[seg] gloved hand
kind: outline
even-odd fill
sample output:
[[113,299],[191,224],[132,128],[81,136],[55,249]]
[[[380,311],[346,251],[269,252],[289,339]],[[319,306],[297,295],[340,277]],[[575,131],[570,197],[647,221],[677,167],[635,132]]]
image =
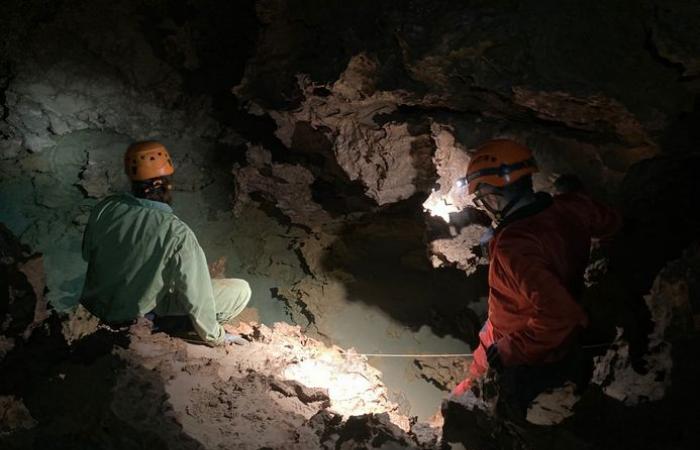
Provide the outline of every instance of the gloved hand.
[[493,344],[486,350],[486,354],[488,363],[490,368],[491,368],[498,373],[502,372],[503,366],[497,346]]
[[230,333],[226,333],[224,337],[224,340],[225,344],[229,344],[244,345],[248,344],[248,341],[240,336],[240,335]]
[[151,322],[151,328],[152,332],[156,332],[160,331],[160,326],[156,325],[156,321],[158,317],[155,313],[151,311],[151,312],[145,314],[144,316],[147,320]]
[[471,378],[467,378],[461,382],[452,390],[451,394],[451,398],[458,397],[462,396],[463,395],[470,389],[472,384],[472,380]]

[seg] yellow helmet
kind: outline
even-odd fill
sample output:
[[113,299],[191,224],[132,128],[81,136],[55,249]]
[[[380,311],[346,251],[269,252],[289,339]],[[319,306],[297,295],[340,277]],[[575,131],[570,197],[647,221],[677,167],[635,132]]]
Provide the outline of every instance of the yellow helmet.
[[156,141],[144,141],[131,144],[125,154],[124,159],[125,171],[128,177],[133,181],[142,181],[154,178],[169,176],[174,173],[174,168],[169,154],[165,146]]

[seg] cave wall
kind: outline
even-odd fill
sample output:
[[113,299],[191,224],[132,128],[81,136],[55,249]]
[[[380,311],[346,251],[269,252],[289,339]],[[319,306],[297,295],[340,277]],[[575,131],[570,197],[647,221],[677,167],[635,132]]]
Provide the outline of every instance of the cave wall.
[[[592,193],[613,203],[634,195],[623,181],[628,170],[640,160],[696,151],[697,136],[687,130],[697,113],[697,35],[690,24],[700,13],[697,7],[686,2],[618,2],[608,5],[591,5],[580,2],[466,2],[456,5],[450,2],[332,2],[319,9],[301,1],[257,1],[256,8],[261,27],[255,53],[246,66],[244,78],[233,90],[251,114],[268,114],[276,123],[275,133],[286,149],[324,154],[343,170],[336,179],[360,184],[366,195],[382,206],[415,196],[428,197],[424,206],[433,216],[446,218],[463,205],[455,205],[449,191],[456,176],[453,164],[465,162],[464,152],[489,137],[511,137],[533,148],[542,172],[535,179],[537,188],[548,190],[557,174],[576,173]],[[472,273],[481,261],[476,251],[455,250],[473,245],[480,229],[450,230],[438,225],[429,241],[434,266],[457,266]],[[312,145],[296,137],[316,133]]]
[[[120,166],[121,150],[131,140],[160,139],[172,150],[178,169],[177,187],[188,205],[206,204],[205,209],[189,208],[192,218],[218,217],[229,207],[220,182],[214,202],[210,187],[234,172],[234,215],[269,221],[267,248],[275,253],[272,263],[248,255],[260,242],[253,227],[242,225],[230,256],[239,269],[261,274],[284,273],[275,286],[301,324],[323,309],[305,304],[315,291],[339,291],[351,275],[329,263],[343,247],[343,234],[395,205],[413,214],[420,211],[427,258],[408,254],[403,260],[475,274],[486,261],[475,245],[488,222],[472,208],[460,216],[450,190],[476,144],[489,137],[512,137],[532,147],[542,170],[535,178],[537,189],[550,190],[555,176],[575,172],[594,195],[624,207],[625,215],[638,225],[624,246],[651,250],[645,259],[622,250],[618,267],[640,258],[648,261],[635,282],[643,294],[664,262],[679,255],[692,238],[696,221],[682,213],[696,189],[685,170],[696,161],[698,72],[697,6],[687,2],[623,1],[608,5],[588,5],[578,2],[467,2],[456,5],[447,1],[328,2],[321,7],[304,1],[263,0],[232,5],[202,0],[185,2],[9,2],[2,23],[12,36],[1,46],[2,220],[46,256],[50,300],[69,305],[80,285],[84,264],[76,257],[87,212],[98,197],[124,188]],[[682,224],[667,247],[664,220],[669,214]],[[672,177],[688,195],[673,195],[662,183]],[[200,229],[219,234],[225,223],[212,227],[204,219]],[[400,239],[415,240],[415,229]],[[220,249],[223,237],[210,245]]]
[[[206,69],[213,52],[227,40],[217,41],[216,32],[206,31],[213,14],[206,4],[186,25],[181,19],[189,11],[157,2],[62,2],[35,2],[9,2],[4,11],[3,28],[12,32],[2,48],[2,111],[0,149],[1,166],[0,217],[25,242],[43,253],[46,260],[50,300],[59,308],[72,307],[81,288],[85,265],[80,256],[81,235],[91,206],[102,196],[128,188],[122,169],[122,155],[127,145],[136,140],[161,139],[171,151],[178,170],[177,190],[181,191],[184,205],[200,205],[200,210],[182,211],[196,229],[199,217],[212,216],[210,222],[216,222],[217,211],[230,210],[226,192],[212,192],[212,184],[229,185],[230,172],[222,166],[230,159],[220,150],[234,148],[245,143],[234,131],[216,118],[210,91],[218,81],[214,75],[206,76]],[[220,71],[227,74],[237,72],[233,63],[222,65]],[[196,47],[215,41],[207,51],[196,53]],[[218,231],[223,238],[232,232],[219,227]],[[241,12],[241,23],[250,17]]]
[[[650,0],[600,3],[540,1],[331,1],[321,4],[298,0],[216,2],[211,0],[95,2],[29,0],[4,3],[0,23],[7,36],[0,44],[0,221],[43,254],[48,298],[56,307],[72,307],[81,286],[85,266],[80,257],[80,238],[90,207],[102,196],[125,188],[121,170],[122,151],[132,140],[160,139],[172,150],[177,169],[178,210],[199,236],[209,258],[228,257],[230,274],[244,275],[256,283],[254,290],[286,305],[274,318],[285,318],[324,338],[340,326],[332,318],[351,287],[381,278],[385,284],[404,284],[393,304],[371,304],[416,334],[426,323],[437,336],[456,336],[473,344],[484,311],[484,259],[475,245],[487,224],[482,215],[453,199],[451,190],[476,144],[491,137],[510,137],[531,146],[542,170],[535,178],[536,188],[550,191],[556,175],[575,172],[594,195],[619,207],[627,220],[623,235],[599,266],[608,270],[609,284],[601,283],[591,296],[649,299],[651,328],[635,330],[642,344],[623,334],[598,368],[599,383],[620,400],[646,401],[663,395],[671,378],[663,370],[684,377],[675,364],[691,351],[667,336],[668,303],[679,293],[654,277],[698,236],[696,167],[699,165],[700,8],[695,2]],[[684,336],[697,330],[697,291],[683,304]],[[443,386],[458,379],[450,368],[427,368]],[[413,305],[414,298],[432,301],[416,284],[427,285],[440,303]],[[630,359],[654,362],[653,370],[641,375]],[[30,276],[13,266],[11,274],[22,279]],[[389,288],[377,291],[387,299],[397,293]],[[8,353],[13,345],[2,339],[0,352]],[[382,329],[374,340],[387,339]],[[645,355],[650,337],[654,348]],[[641,386],[641,393],[624,390]]]
[[[419,200],[423,205],[428,259],[433,267],[454,267],[472,274],[485,262],[474,245],[485,226],[484,218],[471,210],[466,219],[451,218],[463,205],[455,204],[450,191],[473,146],[489,137],[511,137],[532,146],[541,167],[535,186],[548,191],[555,175],[574,172],[595,195],[626,207],[626,216],[640,217],[645,229],[663,234],[660,211],[650,220],[638,193],[656,170],[695,162],[698,79],[698,37],[693,24],[699,8],[689,2],[623,1],[608,5],[589,5],[578,2],[467,2],[456,5],[447,1],[328,2],[322,7],[304,1],[266,0],[228,5],[203,0],[186,2],[33,2],[9,2],[2,23],[11,33],[1,50],[2,120],[0,124],[3,183],[2,220],[47,255],[48,267],[77,253],[80,230],[93,199],[124,187],[119,167],[121,149],[131,140],[162,139],[174,152],[181,191],[199,192],[212,183],[211,166],[233,171],[237,181],[234,210],[239,216],[245,205],[262,208],[306,236],[290,236],[288,245],[312,279],[324,279],[316,268],[325,251],[308,254],[307,248],[330,248],[344,225],[393,205]],[[54,301],[78,289],[83,266],[79,261],[66,265],[60,280],[47,271]],[[647,286],[666,259],[679,255],[697,222],[686,220],[670,252],[656,251],[645,277]]]

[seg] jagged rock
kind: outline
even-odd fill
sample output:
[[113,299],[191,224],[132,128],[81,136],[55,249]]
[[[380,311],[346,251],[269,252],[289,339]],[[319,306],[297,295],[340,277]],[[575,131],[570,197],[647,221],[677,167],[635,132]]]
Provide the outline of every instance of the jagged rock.
[[[187,344],[162,335],[152,335],[145,323],[132,327],[130,348],[117,351],[119,355],[134,366],[134,374],[139,373],[135,368],[141,366],[154,371],[163,381],[173,409],[171,416],[181,423],[185,431],[202,442],[227,448],[243,445],[247,448],[270,446],[277,448],[318,448],[321,444],[303,440],[336,432],[346,436],[345,420],[352,421],[352,416],[367,414],[379,434],[391,433],[405,436],[410,427],[409,419],[397,413],[398,406],[387,400],[388,394],[380,379],[380,373],[368,365],[365,357],[334,347],[329,347],[302,334],[299,328],[280,323],[273,328],[255,324],[244,334],[249,325],[241,326],[236,330],[252,341],[247,346],[216,348]],[[322,410],[340,417],[337,430],[315,416]],[[228,439],[236,435],[235,445]]]
[[695,2],[676,2],[667,5],[662,3],[655,8],[655,20],[652,25],[652,42],[661,57],[672,63],[683,66],[683,76],[689,78],[700,75],[700,36],[694,24],[696,19],[700,16],[700,7]]
[[433,267],[455,266],[471,274],[475,272],[477,267],[488,263],[487,259],[482,257],[479,249],[480,239],[486,230],[485,226],[474,223],[474,219],[468,212],[470,208],[474,208],[471,198],[464,193],[464,187],[457,186],[457,182],[465,177],[470,157],[465,145],[456,139],[454,125],[432,122],[431,127],[431,135],[436,147],[433,161],[438,177],[435,186],[423,205],[424,210],[431,215],[434,221],[440,222],[449,234],[441,233],[436,237],[429,236],[428,252]]
[[[215,137],[221,128],[208,114],[207,100],[203,98],[186,98],[181,96],[183,80],[174,68],[157,57],[147,38],[133,21],[126,19],[131,12],[129,3],[119,5],[98,1],[79,13],[67,7],[51,21],[37,28],[26,44],[28,48],[16,62],[16,75],[8,86],[6,94],[9,112],[7,120],[22,138],[24,147],[36,152],[55,145],[57,137],[79,130],[90,129],[109,129],[140,139],[162,135]],[[71,54],[71,59],[62,58],[66,54]],[[116,38],[121,45],[113,46]],[[101,33],[107,28],[111,33]],[[76,28],[83,32],[75,33]]]
[[260,169],[271,165],[272,161],[272,157],[271,153],[263,147],[259,145],[254,145],[248,144],[246,154],[246,158],[249,165],[255,168]]
[[396,450],[401,449],[416,449],[418,448],[411,436],[392,422],[387,414],[379,414],[377,415],[371,415],[353,416],[340,426],[332,431],[339,436],[334,442],[333,448],[341,450],[350,450],[359,448],[368,449]]
[[450,398],[442,404],[442,414],[444,421],[442,440],[443,445],[448,445],[452,446],[461,444],[470,449],[504,448],[505,443],[512,444],[512,435],[508,433],[494,416],[496,404],[493,398],[486,399],[476,395],[472,391],[468,391],[463,395],[457,398]]
[[46,287],[46,280],[44,268],[44,262],[43,257],[35,255],[25,262],[18,266],[19,271],[24,274],[28,282],[32,288],[36,299],[34,309],[34,313],[32,323],[28,325],[23,334],[25,340],[29,338],[35,328],[43,323],[50,315],[49,306],[45,298],[44,294]]
[[671,355],[673,340],[688,335],[696,330],[694,316],[700,308],[695,291],[700,271],[700,246],[695,244],[687,250],[682,258],[668,264],[657,277],[649,294],[645,298],[654,326],[649,338],[648,351],[643,358],[646,363],[646,373],[640,373],[632,367],[629,355],[629,344],[621,338],[622,330],[618,330],[618,337],[609,351],[604,355],[596,359],[593,381],[601,386],[606,394],[628,405],[635,405],[643,402],[660,400],[664,397],[671,381],[671,374],[674,365]]
[[15,344],[14,338],[12,338],[0,335],[0,362],[4,357],[8,353],[14,348]]
[[318,402],[323,402],[326,407],[330,406],[330,399],[327,390],[313,387],[308,387],[294,380],[286,380],[283,382],[271,382],[272,389],[288,397],[295,396],[300,400],[306,404]]
[[[8,139],[0,139],[0,160],[7,160],[12,159],[17,157],[21,154],[22,150],[22,139],[16,136]],[[0,127],[0,134],[12,133],[9,126]]]
[[100,324],[100,320],[94,316],[86,309],[82,305],[78,305],[73,311],[69,312],[62,322],[62,329],[63,335],[67,343],[70,344],[84,337],[94,333],[98,330]]
[[461,228],[456,236],[446,239],[437,239],[430,242],[430,252],[432,255],[431,260],[433,267],[439,267],[447,265],[454,265],[459,268],[470,274],[474,273],[479,265],[484,265],[488,263],[487,259],[480,250],[480,241],[482,237],[487,230],[487,227],[477,224],[474,224]]
[[448,223],[450,213],[456,213],[469,206],[474,206],[465,195],[454,195],[457,189],[456,182],[466,176],[466,169],[469,163],[470,157],[465,146],[456,140],[453,129],[449,126],[433,122],[431,126],[431,133],[436,149],[433,160],[438,177],[436,183],[437,189],[433,189],[429,197],[423,204],[424,209],[433,216],[439,217]]
[[237,166],[233,171],[237,187],[236,204],[233,211],[240,211],[246,203],[251,202],[251,194],[259,194],[274,204],[293,224],[305,226],[312,230],[316,230],[332,221],[331,216],[317,203],[313,200],[311,186],[315,179],[312,173],[307,169],[299,165],[271,163],[269,153],[258,147],[254,147],[247,153],[251,165],[243,167]]
[[601,258],[591,261],[586,268],[584,275],[584,282],[587,287],[591,287],[595,285],[598,281],[602,277],[607,273],[608,268],[609,260],[605,258]]
[[20,242],[4,225],[0,223],[0,285],[2,289],[0,293],[0,332],[7,337],[22,337],[27,340],[35,328],[48,317],[47,306],[44,296],[45,282],[42,256],[37,254],[31,254],[29,249]]
[[[561,122],[574,129],[594,130],[599,129],[603,122],[615,133],[632,145],[649,144],[651,139],[635,116],[616,100],[600,95],[595,95],[584,98],[580,98],[566,92],[555,91],[551,92],[534,91],[521,87],[513,87],[513,102],[533,110],[540,119]],[[656,124],[653,128],[660,128],[662,124]]]
[[[691,108],[692,96],[687,95],[690,85],[679,82],[677,68],[658,60],[663,58],[684,66],[688,78],[696,72],[697,31],[689,25],[697,15],[697,7],[683,3],[652,7],[648,4],[601,5],[591,8],[571,3],[552,10],[548,3],[528,4],[517,10],[505,5],[453,5],[448,2],[415,1],[406,6],[392,3],[355,5],[350,12],[337,2],[320,11],[290,2],[269,0],[257,3],[257,17],[264,25],[255,53],[236,92],[242,98],[258,104],[257,110],[289,111],[310,98],[297,77],[306,77],[318,87],[317,95],[342,96],[352,102],[379,96],[380,92],[400,94],[395,103],[457,114],[469,111],[501,120],[528,120],[535,117],[576,130],[581,129],[628,142],[633,146],[656,139],[654,135],[673,117]],[[387,18],[380,24],[359,19],[368,15]],[[551,130],[562,137],[569,133]],[[643,91],[645,102],[638,101]],[[659,56],[650,45],[656,45]]]
[[414,136],[406,123],[387,122],[380,125],[375,117],[393,112],[400,103],[406,103],[405,94],[379,91],[366,95],[366,87],[374,82],[373,76],[376,65],[363,53],[350,60],[346,70],[337,82],[332,85],[323,87],[330,95],[317,95],[320,86],[311,82],[305,77],[299,77],[299,86],[306,98],[300,107],[292,111],[269,111],[278,126],[276,134],[288,147],[292,147],[292,139],[298,123],[306,123],[315,129],[322,130],[332,144],[333,153],[338,164],[345,172],[351,181],[358,180],[365,186],[367,195],[381,205],[406,199],[418,191],[426,191],[431,183],[431,174],[426,171],[426,159],[428,170],[432,146],[430,140],[426,137]]
[[573,408],[580,397],[574,393],[576,386],[572,383],[568,382],[562,387],[550,390],[540,394],[533,401],[527,410],[526,419],[530,423],[538,425],[553,425],[558,424],[574,414]]
[[442,438],[442,431],[443,419],[441,414],[436,414],[436,417],[429,423],[425,423],[419,422],[413,425],[411,429],[411,434],[422,448],[437,448]]
[[414,360],[414,364],[418,370],[419,376],[425,379],[443,391],[449,392],[457,386],[461,381],[465,379],[468,371],[469,364],[466,358],[428,358],[426,359],[418,359]]
[[22,401],[12,396],[0,396],[0,435],[5,434],[9,434],[19,430],[25,430],[33,428],[37,422],[31,415]]

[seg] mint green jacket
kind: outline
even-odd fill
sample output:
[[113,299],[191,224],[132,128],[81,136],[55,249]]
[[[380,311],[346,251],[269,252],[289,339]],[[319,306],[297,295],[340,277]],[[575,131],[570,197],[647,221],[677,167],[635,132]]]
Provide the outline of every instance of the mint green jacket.
[[130,321],[168,303],[176,302],[178,310],[189,315],[196,331],[208,344],[217,345],[223,343],[224,329],[216,320],[216,309],[211,280],[205,255],[191,229],[175,215],[168,204],[138,198],[126,193],[107,197],[93,208],[83,236],[83,257],[88,263],[87,274],[80,302],[93,314],[108,323]]

